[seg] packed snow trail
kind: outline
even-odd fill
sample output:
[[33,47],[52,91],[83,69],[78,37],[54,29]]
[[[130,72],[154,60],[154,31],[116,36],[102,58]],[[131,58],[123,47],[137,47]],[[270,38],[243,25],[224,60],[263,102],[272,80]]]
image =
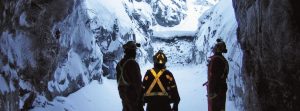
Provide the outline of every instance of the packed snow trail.
[[[121,111],[122,107],[117,88],[117,84],[115,80],[111,80],[104,78],[103,81],[103,85],[95,81],[92,82],[88,85],[76,92],[72,94],[67,97],[56,97],[53,102],[46,102],[45,105],[35,107],[32,111],[63,111],[67,110],[72,111]],[[181,99],[179,106],[179,111],[207,111],[206,87],[201,86],[207,80],[206,69],[207,71],[206,65],[192,65],[182,66],[180,65],[178,66],[167,67],[173,74],[177,83],[178,88]],[[226,111],[235,111],[232,103],[227,100]],[[143,76],[148,68],[152,68],[151,64],[150,64],[141,68]]]

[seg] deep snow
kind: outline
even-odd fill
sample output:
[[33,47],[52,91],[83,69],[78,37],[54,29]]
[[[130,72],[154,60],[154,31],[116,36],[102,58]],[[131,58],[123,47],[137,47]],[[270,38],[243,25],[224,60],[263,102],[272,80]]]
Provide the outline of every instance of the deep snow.
[[[122,107],[117,88],[117,84],[115,80],[103,79],[103,83],[101,84],[98,82],[94,81],[90,84],[84,87],[78,91],[72,94],[67,97],[57,97],[51,102],[47,102],[40,98],[40,102],[45,102],[43,105],[35,107],[32,111],[62,111],[66,110],[75,111],[121,111]],[[206,71],[208,66],[204,65],[188,65],[184,66],[180,65],[169,65],[173,67],[167,67],[174,75],[175,80],[176,80],[179,92],[181,99],[179,106],[179,111],[207,111],[206,87],[202,86],[202,85],[207,79]],[[227,100],[226,107],[226,111],[237,111],[231,101]],[[152,67],[151,63],[141,67],[142,75],[148,69]]]

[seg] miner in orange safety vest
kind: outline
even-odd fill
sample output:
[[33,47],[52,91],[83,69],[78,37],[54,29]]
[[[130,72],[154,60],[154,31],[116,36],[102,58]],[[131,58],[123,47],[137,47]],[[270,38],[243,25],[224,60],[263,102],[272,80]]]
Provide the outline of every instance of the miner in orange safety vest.
[[207,85],[208,95],[208,111],[225,111],[226,94],[227,90],[227,85],[226,81],[229,69],[228,63],[224,56],[223,57],[222,53],[227,53],[226,45],[224,41],[221,39],[217,39],[217,42],[213,49],[214,55],[210,57],[210,60],[208,66],[208,84],[205,85]]

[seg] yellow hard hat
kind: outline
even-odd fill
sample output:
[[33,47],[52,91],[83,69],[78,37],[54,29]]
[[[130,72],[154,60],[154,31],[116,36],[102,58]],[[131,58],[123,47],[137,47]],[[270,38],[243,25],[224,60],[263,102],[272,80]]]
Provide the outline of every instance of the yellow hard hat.
[[165,54],[164,54],[162,50],[159,50],[153,57],[153,59],[154,63],[163,64],[165,64],[167,62],[167,58]]

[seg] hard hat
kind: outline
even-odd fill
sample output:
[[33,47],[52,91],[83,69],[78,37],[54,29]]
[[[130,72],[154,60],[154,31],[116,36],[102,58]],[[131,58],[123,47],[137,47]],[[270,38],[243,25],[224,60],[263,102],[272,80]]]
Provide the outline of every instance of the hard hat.
[[128,41],[127,43],[123,45],[123,49],[126,50],[136,50],[139,46],[140,48],[140,44],[133,41]]
[[227,53],[226,45],[224,41],[222,39],[218,39],[215,41],[217,41],[216,45],[214,47],[213,52],[216,53]]
[[163,64],[165,64],[167,62],[167,58],[165,54],[164,54],[162,50],[159,50],[153,57],[153,59],[154,63]]

